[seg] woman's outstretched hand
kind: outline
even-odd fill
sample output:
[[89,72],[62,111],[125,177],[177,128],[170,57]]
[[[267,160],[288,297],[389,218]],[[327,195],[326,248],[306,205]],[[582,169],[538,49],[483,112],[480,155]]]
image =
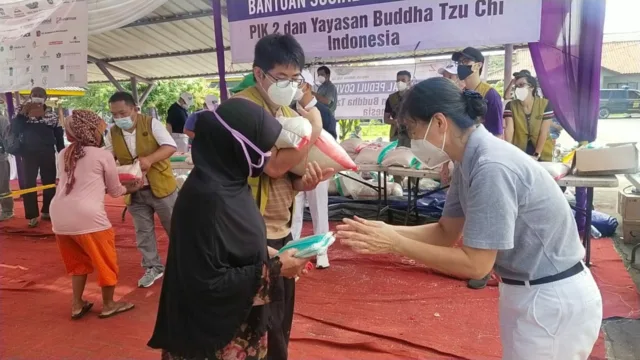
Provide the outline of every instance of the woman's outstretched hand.
[[343,219],[343,224],[337,226],[337,237],[344,244],[352,248],[353,251],[363,254],[384,254],[394,252],[394,248],[397,240],[400,237],[393,227],[383,222],[366,220],[355,216],[353,220],[347,218]]
[[289,278],[293,278],[307,273],[306,264],[309,262],[308,259],[303,258],[299,258],[293,257],[297,251],[293,249],[290,249],[279,255],[280,262],[282,263],[282,267],[280,272],[282,277]]

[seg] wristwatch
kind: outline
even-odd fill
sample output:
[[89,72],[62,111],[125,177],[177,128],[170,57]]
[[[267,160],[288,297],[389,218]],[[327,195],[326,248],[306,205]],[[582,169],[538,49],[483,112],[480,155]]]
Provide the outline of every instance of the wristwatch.
[[541,158],[540,157],[540,154],[538,152],[534,152],[532,156],[536,158],[537,159]]

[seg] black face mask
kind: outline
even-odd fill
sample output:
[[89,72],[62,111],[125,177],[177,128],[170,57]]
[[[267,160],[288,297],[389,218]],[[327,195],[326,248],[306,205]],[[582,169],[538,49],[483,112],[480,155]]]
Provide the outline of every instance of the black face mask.
[[457,71],[458,77],[460,80],[464,80],[470,76],[472,73],[473,75],[472,65],[458,65]]

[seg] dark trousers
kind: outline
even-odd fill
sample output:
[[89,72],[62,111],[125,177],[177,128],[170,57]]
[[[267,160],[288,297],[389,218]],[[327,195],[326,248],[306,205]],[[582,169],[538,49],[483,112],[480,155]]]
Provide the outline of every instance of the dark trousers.
[[[57,173],[56,168],[55,152],[52,148],[49,152],[49,150],[34,152],[25,152],[22,156],[22,162],[24,178],[24,184],[25,188],[32,188],[37,186],[37,177],[39,173],[43,185],[55,184]],[[38,208],[37,192],[32,192],[23,195],[23,200],[25,212],[25,219],[31,219],[36,218],[40,215]],[[43,190],[43,201],[41,213],[49,213],[49,206],[55,194],[55,188]]]
[[[295,279],[288,279],[281,277],[277,281],[273,286],[271,292],[270,314],[271,320],[270,328],[268,334],[268,345],[267,360],[287,360],[288,356],[288,346],[292,325],[294,312],[295,292]],[[274,240],[267,240],[268,246],[276,249],[280,249],[287,243],[293,239],[290,233],[288,236],[282,239]]]

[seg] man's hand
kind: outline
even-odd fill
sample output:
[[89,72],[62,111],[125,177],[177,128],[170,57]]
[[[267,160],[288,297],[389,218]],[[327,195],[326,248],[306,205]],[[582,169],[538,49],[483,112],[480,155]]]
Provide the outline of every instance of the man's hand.
[[313,95],[311,87],[308,83],[304,83],[301,89],[302,89],[303,93],[304,94],[302,98],[299,102],[302,107],[306,107],[311,101],[312,100],[314,95]]
[[150,160],[148,158],[144,157],[139,157],[138,160],[139,163],[142,171],[145,172],[147,172],[150,168],[152,164]]
[[41,104],[37,104],[29,102],[26,102],[22,107],[20,112],[21,114],[26,116],[30,116],[30,113],[36,108],[41,107]]
[[319,111],[315,106],[308,111],[300,108],[298,110],[299,114],[308,120],[311,124],[312,128],[312,132],[310,140],[310,144],[313,144],[318,138],[321,134],[322,130],[323,130],[322,117]]
[[316,162],[309,162],[306,167],[305,173],[302,177],[302,185],[303,191],[309,191],[315,189],[319,183],[328,179],[335,174],[335,170],[331,168],[323,170],[320,167]]
[[126,189],[126,194],[131,194],[139,190],[143,185],[143,181],[142,179],[138,179],[136,180],[131,182],[127,182],[122,184]]

